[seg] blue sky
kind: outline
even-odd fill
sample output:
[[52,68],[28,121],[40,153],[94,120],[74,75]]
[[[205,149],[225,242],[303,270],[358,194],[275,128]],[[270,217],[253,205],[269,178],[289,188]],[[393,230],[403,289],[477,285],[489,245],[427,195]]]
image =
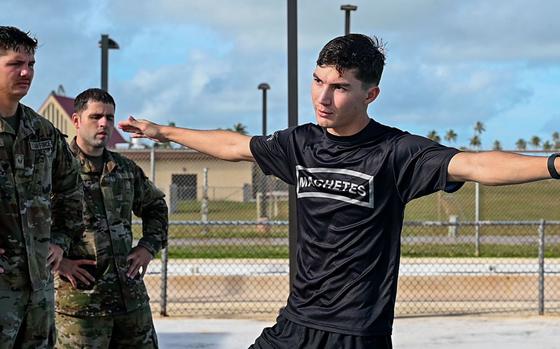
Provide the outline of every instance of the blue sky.
[[[100,51],[98,44],[101,33],[107,33],[120,45],[120,49],[110,51],[110,69],[109,90],[117,100],[117,121],[133,115],[164,123],[172,121],[179,126],[204,129],[227,128],[238,122],[245,124],[252,135],[261,133],[261,93],[256,87],[263,81],[271,86],[268,96],[268,132],[287,127],[287,57],[286,2],[282,0],[269,1],[251,0],[230,1],[144,0],[56,0],[44,1],[22,0],[3,0],[0,4],[0,24],[17,26],[39,38],[36,75],[32,89],[23,102],[37,109],[52,90],[62,83],[68,96],[74,96],[85,88],[100,86]],[[518,0],[470,1],[430,0],[355,0],[348,2],[359,7],[352,15],[352,31],[381,37],[387,44],[387,63],[381,83],[381,95],[369,110],[370,116],[381,122],[423,135],[434,129],[441,135],[451,128],[460,135],[456,146],[467,145],[476,121],[482,121],[488,130],[482,135],[483,147],[489,148],[497,138],[507,148],[513,148],[518,138],[530,139],[534,134],[547,141],[554,131],[560,131],[560,39],[559,2],[544,0],[533,3]],[[339,8],[344,2],[328,0],[300,0],[298,5],[299,83],[299,123],[313,122],[314,117],[309,95],[309,88],[317,54],[324,44],[344,31],[344,14]]]

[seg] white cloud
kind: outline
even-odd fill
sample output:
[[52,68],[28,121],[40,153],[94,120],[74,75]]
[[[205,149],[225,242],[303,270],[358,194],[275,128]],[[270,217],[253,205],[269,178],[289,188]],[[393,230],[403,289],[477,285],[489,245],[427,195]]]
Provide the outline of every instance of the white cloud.
[[[110,0],[55,0],[49,1],[3,0],[0,13],[0,23],[18,26],[35,34],[40,40],[36,79],[26,102],[36,108],[57,85],[63,83],[70,96],[99,83],[99,49],[97,43],[102,33],[108,33],[122,48],[110,54],[110,89],[117,99],[119,115],[137,114],[165,122],[173,118],[184,126],[208,128],[228,127],[237,122],[246,123],[252,133],[260,133],[261,95],[256,86],[261,82],[268,82],[272,88],[269,92],[269,130],[287,126],[286,2],[250,0],[238,1],[217,0],[212,2],[164,0],[154,1]],[[422,130],[429,121],[431,128],[469,128],[473,121],[514,120],[521,125],[519,132],[542,132],[516,114],[538,102],[534,97],[543,95],[542,72],[558,72],[560,22],[556,19],[560,2],[545,0],[533,5],[521,0],[471,1],[465,2],[433,0],[416,1],[402,0],[383,1],[355,0],[359,10],[351,14],[353,31],[379,35],[388,42],[388,63],[382,81],[382,96],[371,108],[373,115],[387,121]],[[309,100],[309,81],[317,54],[326,42],[343,32],[344,18],[338,0],[313,1],[305,0],[298,3],[299,29],[300,122],[312,121],[312,110]],[[538,99],[539,109],[536,125],[545,124],[553,113],[544,111],[543,101]]]

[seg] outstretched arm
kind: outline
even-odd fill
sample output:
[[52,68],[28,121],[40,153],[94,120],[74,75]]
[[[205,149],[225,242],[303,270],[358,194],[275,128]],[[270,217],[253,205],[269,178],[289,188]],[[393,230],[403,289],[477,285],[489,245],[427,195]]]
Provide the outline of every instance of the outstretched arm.
[[224,160],[233,161],[254,161],[249,145],[251,137],[230,131],[218,130],[197,130],[168,126],[159,125],[145,120],[137,120],[130,116],[128,120],[119,122],[118,127],[126,132],[132,133],[132,138],[147,138],[156,141],[165,142],[170,141],[181,144],[195,150]]
[[[455,155],[451,160],[448,167],[448,180],[453,182],[474,181],[487,185],[498,185],[517,184],[547,179],[551,178],[547,165],[547,157],[528,156],[519,154],[495,151],[477,153],[471,152],[462,152]],[[555,162],[556,171],[560,171],[560,158],[557,158]]]

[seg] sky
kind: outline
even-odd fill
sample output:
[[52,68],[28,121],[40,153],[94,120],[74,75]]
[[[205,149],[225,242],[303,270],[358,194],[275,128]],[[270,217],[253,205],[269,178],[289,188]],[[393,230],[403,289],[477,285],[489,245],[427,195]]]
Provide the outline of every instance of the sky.
[[[288,127],[287,104],[287,6],[286,0],[215,0],[211,1],[189,0],[0,0],[0,24],[14,26],[29,32],[39,40],[35,78],[30,92],[22,101],[37,110],[51,92],[62,85],[67,96],[73,97],[86,88],[100,86],[100,49],[98,43],[102,34],[109,34],[121,48],[109,52],[109,91],[117,100],[117,122],[131,115],[165,124],[172,122],[181,127],[206,129],[227,128],[241,122],[252,135],[262,133],[262,92],[256,87],[264,81],[272,87],[267,94],[268,133]],[[346,2],[327,0],[299,0],[298,5],[298,104],[299,124],[315,122],[310,97],[310,87],[318,53],[329,40],[344,33],[344,13],[339,6],[348,3],[359,6],[351,15],[351,32],[379,36],[385,43],[386,65],[380,85],[381,94],[368,110],[370,117],[380,122],[424,136],[434,129],[442,138],[442,142],[454,146],[467,146],[474,133],[475,122],[481,121],[487,130],[482,134],[482,147],[489,150],[496,139],[507,149],[514,149],[517,140],[523,138],[528,141],[533,135],[549,141],[554,131],[560,131],[560,39],[559,2],[552,0],[530,2],[518,0],[477,0],[463,1],[441,0],[353,0]],[[459,135],[455,144],[444,141],[443,136],[450,128]]]

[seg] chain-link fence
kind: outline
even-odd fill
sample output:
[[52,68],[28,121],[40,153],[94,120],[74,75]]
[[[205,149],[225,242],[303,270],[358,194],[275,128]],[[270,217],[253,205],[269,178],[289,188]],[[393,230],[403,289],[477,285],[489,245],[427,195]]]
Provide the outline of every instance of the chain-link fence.
[[[288,231],[288,187],[277,179],[263,176],[255,164],[246,162],[234,163],[217,160],[189,150],[161,150],[125,151],[125,155],[135,160],[165,193],[170,210],[169,248],[151,264],[146,279],[154,311],[170,315],[219,317],[273,315],[285,304],[289,292]],[[560,181],[550,180],[516,186],[486,187],[468,183],[455,194],[437,193],[411,202],[407,207],[402,235],[401,268],[397,300],[397,315],[444,314],[458,314],[490,312],[560,312],[560,215],[559,204]],[[141,230],[137,222],[134,228],[137,237]]]
[[[486,221],[457,223],[441,222],[407,222],[403,230],[402,240],[402,255],[397,304],[397,314],[404,315],[433,314],[457,314],[503,312],[529,312],[533,313],[560,312],[560,221],[542,221],[533,222],[529,221],[517,222]],[[476,235],[477,230],[483,234]]]
[[[397,302],[397,315],[494,313],[501,312],[560,313],[560,221],[520,222],[406,222],[402,237],[402,255]],[[179,221],[172,223],[171,229],[180,229],[183,233],[171,240],[166,256],[153,262],[147,276],[153,310],[170,315],[197,316],[247,316],[275,314],[285,303],[289,291],[288,244],[287,222],[210,222]],[[479,256],[476,256],[477,239],[473,232],[478,225],[484,233],[479,238]]]

